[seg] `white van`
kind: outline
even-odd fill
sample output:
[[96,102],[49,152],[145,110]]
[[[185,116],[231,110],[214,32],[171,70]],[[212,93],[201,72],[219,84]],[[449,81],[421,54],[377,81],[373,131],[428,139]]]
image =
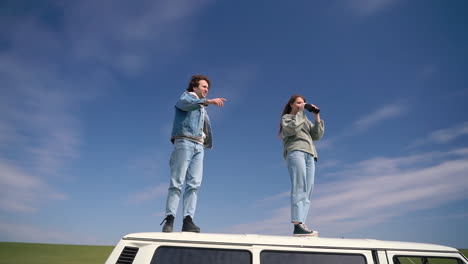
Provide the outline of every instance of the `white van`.
[[444,264],[468,264],[468,260],[455,248],[430,244],[384,241],[368,239],[340,239],[334,238],[252,235],[220,234],[175,232],[173,233],[135,233],[124,236],[107,259],[106,264],[306,264]]

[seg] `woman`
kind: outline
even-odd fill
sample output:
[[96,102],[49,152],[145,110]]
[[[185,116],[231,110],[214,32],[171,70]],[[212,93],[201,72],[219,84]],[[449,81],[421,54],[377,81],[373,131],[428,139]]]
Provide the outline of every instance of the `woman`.
[[[282,114],[282,118],[280,126],[280,135],[283,139],[284,151],[284,157],[286,161],[291,181],[291,222],[294,223],[294,230],[293,234],[296,236],[318,236],[318,232],[310,230],[305,224],[310,204],[310,199],[314,184],[315,168],[315,163],[319,157],[313,142],[322,138],[324,131],[324,121],[320,119],[319,108],[312,104],[306,104],[305,98],[300,95],[293,95],[285,106]],[[304,107],[315,115],[315,125],[308,119],[304,112]]]

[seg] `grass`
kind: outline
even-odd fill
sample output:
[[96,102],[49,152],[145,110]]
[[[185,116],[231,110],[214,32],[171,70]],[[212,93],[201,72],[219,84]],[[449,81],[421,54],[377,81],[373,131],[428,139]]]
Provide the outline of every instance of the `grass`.
[[[446,258],[428,257],[428,260],[427,258],[429,264],[458,264],[458,261],[455,259]],[[421,257],[400,257],[398,258],[401,264],[422,264],[424,263]],[[466,249],[460,249],[460,250],[465,257],[468,252],[468,250]]]
[[37,264],[102,264],[104,263],[114,247],[112,246],[96,246],[74,245],[41,244],[29,243],[20,243],[0,242],[0,264],[28,264],[32,263]]
[[468,257],[468,249],[462,249],[458,250],[461,251],[464,256],[467,257]]
[[[74,245],[41,244],[27,243],[22,243],[0,242],[0,264],[28,264],[32,263],[37,264],[103,264],[115,246],[96,246]],[[461,249],[460,251],[466,256],[468,256],[468,249]]]

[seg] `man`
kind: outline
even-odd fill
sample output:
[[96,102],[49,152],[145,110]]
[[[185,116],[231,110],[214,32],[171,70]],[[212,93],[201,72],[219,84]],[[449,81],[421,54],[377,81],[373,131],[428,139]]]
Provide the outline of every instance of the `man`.
[[165,222],[162,232],[173,232],[173,225],[179,203],[181,192],[184,182],[186,183],[183,199],[183,232],[200,232],[200,228],[193,223],[193,219],[196,207],[197,199],[197,193],[202,181],[204,148],[210,149],[212,146],[212,138],[210,121],[206,111],[205,107],[211,104],[222,107],[226,98],[205,99],[210,89],[210,81],[206,76],[200,75],[193,75],[187,89],[181,96],[175,106],[175,115],[171,137],[171,141],[174,145],[174,149],[171,155],[170,162],[170,168],[171,172],[165,213],[166,217],[161,224]]

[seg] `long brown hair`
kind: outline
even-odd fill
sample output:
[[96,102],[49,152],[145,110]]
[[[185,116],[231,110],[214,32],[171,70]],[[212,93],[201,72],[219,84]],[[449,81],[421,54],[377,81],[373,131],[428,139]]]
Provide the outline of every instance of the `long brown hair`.
[[286,114],[288,114],[291,112],[292,108],[291,109],[291,104],[295,102],[298,97],[302,98],[306,103],[306,99],[302,96],[298,94],[294,94],[296,95],[292,95],[285,106],[284,105],[283,113],[282,111],[279,127],[279,132],[278,134],[280,138],[282,135],[282,128],[281,121],[282,117]]

